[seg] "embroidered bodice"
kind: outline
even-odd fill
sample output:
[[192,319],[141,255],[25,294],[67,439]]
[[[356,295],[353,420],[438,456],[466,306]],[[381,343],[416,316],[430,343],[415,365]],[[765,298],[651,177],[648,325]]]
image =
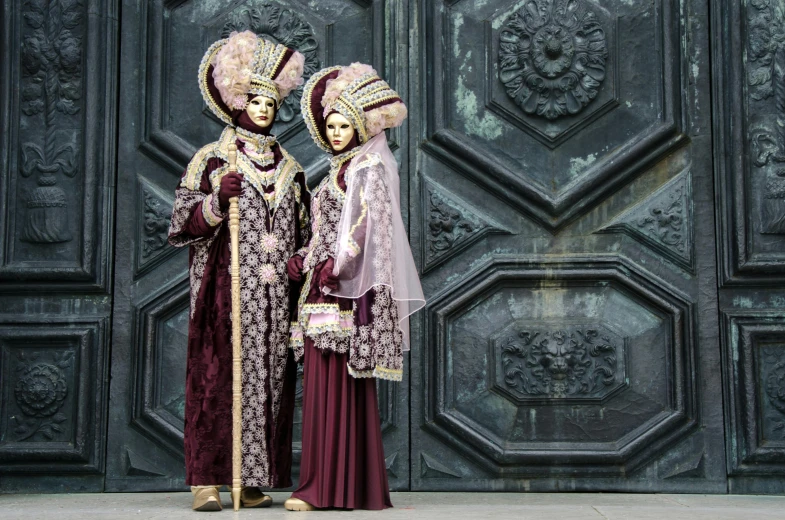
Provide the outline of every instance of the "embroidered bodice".
[[343,167],[359,152],[356,148],[350,151],[331,158],[330,163],[330,171],[314,191],[312,195],[311,212],[312,239],[304,261],[304,272],[309,272],[317,265],[326,260],[335,253],[338,231],[338,227],[345,198],[345,192],[339,184],[339,176]]

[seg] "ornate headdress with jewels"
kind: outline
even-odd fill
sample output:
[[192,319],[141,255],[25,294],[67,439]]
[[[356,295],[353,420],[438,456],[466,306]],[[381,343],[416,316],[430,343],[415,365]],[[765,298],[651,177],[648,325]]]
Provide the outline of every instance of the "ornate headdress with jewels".
[[239,33],[233,33],[227,38],[215,42],[206,52],[199,67],[199,86],[204,99],[211,111],[225,123],[233,125],[233,115],[246,109],[249,94],[260,95],[274,99],[278,108],[290,92],[303,83],[304,55],[281,44],[276,44],[259,37],[251,31],[244,31]]
[[350,121],[356,130],[359,143],[362,144],[385,129],[399,126],[407,116],[407,109],[399,95],[377,73],[371,66],[354,62],[349,66],[337,66],[324,69],[313,75],[305,85],[301,102],[301,110],[310,134],[319,147],[329,152],[331,148],[325,133],[325,122],[328,115],[334,111],[340,113]]

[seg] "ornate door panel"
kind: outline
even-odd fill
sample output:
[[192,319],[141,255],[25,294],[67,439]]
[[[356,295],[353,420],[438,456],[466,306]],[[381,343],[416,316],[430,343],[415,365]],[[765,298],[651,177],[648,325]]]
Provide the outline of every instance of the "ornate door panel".
[[713,35],[714,54],[715,120],[722,123],[716,127],[715,151],[718,189],[721,203],[717,221],[720,235],[721,267],[720,313],[722,328],[724,391],[729,488],[731,492],[781,493],[785,491],[785,320],[785,219],[785,43],[781,37],[785,28],[785,3],[781,0],[752,0],[745,3],[722,1],[716,10],[712,27],[723,27]]
[[424,117],[412,121],[410,129],[422,142],[412,160],[411,239],[419,257],[428,304],[412,329],[420,341],[412,356],[412,390],[411,489],[608,490],[722,492],[726,489],[720,384],[712,188],[707,3],[698,1],[548,0],[501,1],[445,0],[424,3],[417,13],[422,72],[416,80],[423,94]]
[[102,491],[104,483],[111,313],[111,258],[114,223],[114,181],[118,35],[117,24],[119,2],[112,0],[38,0],[5,2],[1,10],[2,46],[0,93],[0,309],[0,492],[43,492]]
[[[217,139],[223,126],[205,109],[196,81],[196,72],[203,53],[212,42],[234,30],[248,29],[297,49],[305,55],[307,76],[324,66],[361,61],[374,64],[398,88],[396,70],[404,70],[396,55],[399,33],[406,37],[405,9],[399,2],[334,0],[314,2],[252,0],[227,2],[126,0],[123,4],[119,166],[118,171],[118,218],[115,268],[116,292],[114,315],[107,490],[155,490],[183,488],[184,476],[182,434],[188,305],[187,251],[171,248],[166,241],[174,192],[186,163],[198,148]],[[380,402],[392,487],[408,487],[408,388],[404,385],[380,385]],[[274,131],[284,146],[307,170],[311,187],[327,172],[327,159],[312,143],[299,115],[299,93],[292,94],[283,105]],[[407,142],[404,130],[392,135],[396,143]],[[400,159],[408,160],[407,148],[399,146]],[[400,87],[405,95],[405,81]]]

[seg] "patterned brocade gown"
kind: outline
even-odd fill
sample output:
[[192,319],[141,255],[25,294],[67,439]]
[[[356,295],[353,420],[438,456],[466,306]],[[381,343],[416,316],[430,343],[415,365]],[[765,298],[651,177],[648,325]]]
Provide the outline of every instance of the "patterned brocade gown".
[[[392,507],[386,471],[377,399],[376,378],[400,381],[402,376],[402,337],[398,324],[398,310],[387,286],[376,286],[356,300],[321,294],[318,281],[322,270],[332,268],[340,218],[345,197],[347,168],[357,149],[333,158],[330,173],[312,194],[312,238],[309,246],[298,252],[304,259],[305,283],[298,306],[298,322],[293,324],[292,343],[298,358],[304,357],[302,457],[299,486],[292,496],[320,508],[337,508],[378,510]],[[363,222],[355,222],[357,244],[364,244]],[[383,209],[386,186],[378,185],[376,200]]]
[[221,179],[228,171],[227,156],[228,146],[233,140],[238,148],[238,173],[243,175],[242,192],[239,198],[240,222],[240,258],[243,395],[243,444],[242,481],[245,486],[286,487],[291,485],[291,443],[296,377],[296,364],[288,348],[290,317],[294,312],[299,287],[290,285],[286,272],[286,260],[309,239],[308,208],[310,201],[302,168],[271,138],[227,126],[218,142],[205,146],[192,159],[177,191],[169,239],[174,246],[190,246],[191,300],[186,381],[185,434],[186,483],[190,485],[222,485],[231,483],[232,411],[231,385],[232,381],[230,250],[228,223],[218,204],[218,189]]

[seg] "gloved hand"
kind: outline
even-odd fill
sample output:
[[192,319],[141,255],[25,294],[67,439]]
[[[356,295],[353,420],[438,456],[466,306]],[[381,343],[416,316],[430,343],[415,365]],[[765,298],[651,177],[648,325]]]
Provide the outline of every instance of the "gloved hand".
[[243,176],[236,173],[230,173],[221,178],[219,193],[219,205],[222,211],[228,210],[229,205],[229,199],[241,195]]
[[303,259],[300,255],[295,255],[288,260],[287,265],[287,274],[290,280],[297,282],[302,281]]
[[326,262],[319,275],[319,288],[323,291],[326,287],[332,291],[337,290],[339,283],[338,276],[333,274],[334,264],[334,260],[331,256]]

